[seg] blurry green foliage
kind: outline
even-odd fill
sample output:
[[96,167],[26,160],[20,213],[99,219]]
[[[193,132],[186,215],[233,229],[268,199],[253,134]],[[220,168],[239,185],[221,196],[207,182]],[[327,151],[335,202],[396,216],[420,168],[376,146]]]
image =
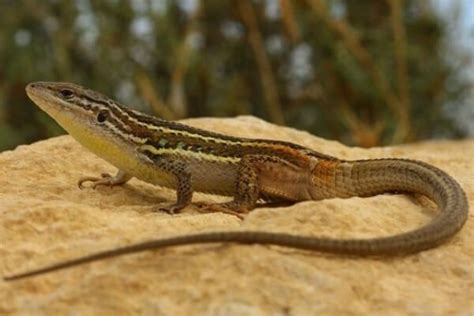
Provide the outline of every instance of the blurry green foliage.
[[471,86],[459,70],[469,62],[461,52],[453,50],[447,37],[447,25],[433,13],[427,1],[370,0],[298,1],[278,0],[207,0],[203,1],[95,0],[57,1],[53,0],[1,0],[0,9],[0,151],[61,133],[61,129],[27,99],[23,88],[30,81],[66,81],[79,83],[114,97],[123,103],[164,117],[257,115],[271,121],[307,130],[320,136],[339,139],[347,143],[368,146],[441,136],[462,137],[463,133],[453,122],[449,112],[455,112]]

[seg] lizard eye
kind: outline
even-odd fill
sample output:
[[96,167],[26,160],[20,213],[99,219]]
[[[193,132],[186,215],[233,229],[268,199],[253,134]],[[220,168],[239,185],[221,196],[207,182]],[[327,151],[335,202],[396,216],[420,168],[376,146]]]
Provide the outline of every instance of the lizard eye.
[[68,89],[63,89],[59,91],[59,93],[63,98],[68,99],[72,98],[74,94],[72,93],[74,92]]
[[103,110],[104,111],[100,111],[97,116],[97,122],[101,123],[105,122],[108,117],[108,112]]

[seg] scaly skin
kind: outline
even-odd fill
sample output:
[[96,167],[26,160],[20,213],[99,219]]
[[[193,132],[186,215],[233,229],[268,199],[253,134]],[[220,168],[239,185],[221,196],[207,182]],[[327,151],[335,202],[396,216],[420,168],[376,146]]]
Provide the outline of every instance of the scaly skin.
[[400,159],[386,159],[345,161],[287,142],[238,138],[205,131],[174,122],[170,122],[148,116],[125,108],[99,93],[68,83],[48,83],[41,82],[28,85],[27,93],[36,104],[49,114],[85,147],[119,168],[119,172],[114,178],[104,174],[102,178],[83,178],[79,184],[91,181],[94,187],[98,185],[120,185],[135,177],[151,183],[177,189],[177,202],[161,209],[173,213],[189,205],[194,191],[234,196],[231,202],[209,205],[207,209],[240,214],[252,210],[258,200],[295,202],[306,200],[318,200],[337,197],[370,196],[388,192],[407,192],[423,194],[435,202],[440,210],[438,216],[425,226],[399,235],[366,239],[337,239],[301,236],[282,233],[270,233],[258,231],[229,231],[200,233],[154,240],[102,252],[22,273],[5,277],[6,280],[19,279],[106,258],[147,250],[182,245],[223,242],[270,244],[308,250],[354,255],[397,255],[415,252],[434,247],[447,240],[460,230],[467,219],[468,205],[464,191],[455,180],[438,168],[419,161]]

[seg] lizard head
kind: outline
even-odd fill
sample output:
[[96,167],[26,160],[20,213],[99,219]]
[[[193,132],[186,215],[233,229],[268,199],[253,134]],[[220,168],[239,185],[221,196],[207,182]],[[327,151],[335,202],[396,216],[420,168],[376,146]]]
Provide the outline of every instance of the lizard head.
[[76,120],[83,124],[87,123],[89,125],[101,124],[105,122],[110,115],[111,107],[114,102],[106,96],[78,85],[70,83],[56,82],[35,82],[29,84],[26,88],[27,94],[31,100],[60,124],[64,128],[69,131],[68,128],[71,120]]
[[135,126],[132,116],[137,115],[135,111],[126,108],[104,95],[76,84],[59,82],[33,82],[26,87],[27,94],[31,100],[50,116],[81,144],[99,156],[110,161],[115,159],[114,155],[128,148],[132,150],[144,139],[135,135],[134,131],[138,130]]

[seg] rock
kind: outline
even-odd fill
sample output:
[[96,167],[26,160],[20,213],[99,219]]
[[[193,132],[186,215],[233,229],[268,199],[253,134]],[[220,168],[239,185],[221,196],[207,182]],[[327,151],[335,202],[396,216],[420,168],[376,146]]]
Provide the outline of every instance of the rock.
[[[405,257],[387,258],[355,258],[269,246],[224,244],[188,246],[141,253],[102,261],[15,282],[0,281],[0,314],[59,314],[98,315],[121,314],[166,315],[317,315],[361,314],[462,315],[474,314],[474,224],[471,216],[462,231],[451,240],[437,248]],[[386,236],[413,229],[429,221],[437,213],[431,204],[414,196],[384,195],[368,198],[337,199],[298,203],[289,207],[256,209],[242,222],[235,217],[223,214],[201,214],[189,207],[181,214],[173,216],[151,210],[157,203],[174,199],[175,193],[134,179],[122,187],[78,190],[77,181],[81,176],[93,176],[105,172],[115,173],[114,168],[84,149],[69,136],[62,136],[0,153],[0,219],[3,228],[0,232],[0,258],[4,275],[27,270],[60,261],[132,243],[176,234],[223,229],[249,228],[338,238]],[[191,125],[238,136],[277,139],[291,141],[340,158],[353,159],[384,157],[403,157],[421,160],[440,167],[460,182],[473,205],[474,177],[473,165],[474,141],[440,141],[385,148],[349,148],[339,143],[318,138],[307,133],[273,125],[251,117],[241,117],[237,119],[195,119],[185,121]],[[207,201],[216,197],[197,194],[195,200]]]

